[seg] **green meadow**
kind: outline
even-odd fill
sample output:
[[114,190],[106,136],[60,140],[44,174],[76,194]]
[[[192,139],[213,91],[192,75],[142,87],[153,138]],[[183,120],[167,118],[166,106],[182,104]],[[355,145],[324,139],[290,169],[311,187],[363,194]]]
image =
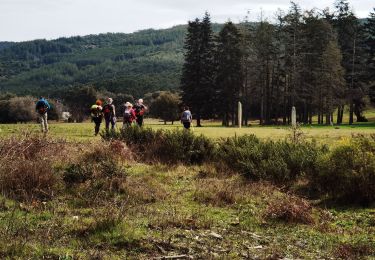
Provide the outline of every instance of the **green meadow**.
[[[199,164],[149,160],[147,156],[153,156],[155,147],[127,145],[126,139],[110,139],[106,141],[99,136],[94,136],[94,124],[88,121],[83,123],[50,122],[50,131],[46,138],[39,134],[40,129],[37,123],[0,125],[0,181],[1,185],[0,206],[0,258],[5,259],[375,259],[375,210],[373,202],[365,205],[346,203],[328,199],[329,192],[315,193],[307,164],[293,183],[272,184],[272,179],[253,180],[234,168],[246,166],[252,157],[248,148],[232,147],[234,151],[243,152],[244,157],[226,159],[226,165],[219,158],[228,158],[217,152],[214,158]],[[373,175],[374,141],[355,135],[369,136],[375,133],[374,113],[367,113],[370,122],[351,125],[345,123],[340,126],[300,126],[298,131],[306,141],[315,140],[319,146],[326,144],[330,151],[320,157],[314,166],[334,173],[334,166],[326,164],[329,157],[344,174],[349,172],[354,176],[351,180],[361,181],[361,177],[371,179]],[[289,126],[259,126],[255,120],[243,128],[223,127],[216,121],[203,121],[204,127],[192,127],[193,137],[201,134],[216,142],[218,150],[223,138],[255,134],[262,142],[290,139],[293,133]],[[154,129],[183,129],[179,122],[165,124],[154,119],[146,119],[145,126]],[[262,165],[277,177],[278,169],[284,164],[273,164],[281,159],[276,152],[270,161],[264,160]],[[302,153],[291,153],[291,167],[298,161],[311,160],[305,148]],[[179,145],[168,139],[173,149],[163,149],[172,158]],[[357,148],[354,159],[345,156]],[[305,147],[309,142],[303,142],[292,147]],[[351,140],[362,138],[362,142],[355,144]],[[270,147],[260,144],[254,150]],[[150,153],[138,154],[145,147]],[[169,136],[173,139],[178,134],[187,132],[177,132]],[[273,149],[288,147],[277,144]],[[345,160],[333,160],[342,156]],[[336,178],[330,185],[338,183]],[[119,122],[117,130],[123,126]]]
[[[256,122],[252,122],[251,126],[245,126],[240,129],[235,127],[222,127],[220,122],[204,121],[202,127],[193,127],[191,130],[196,134],[201,134],[214,139],[253,134],[262,139],[282,139],[288,137],[291,133],[289,126],[259,126]],[[338,140],[360,134],[367,135],[375,133],[375,122],[364,123],[351,125],[346,124],[339,126],[324,126],[317,125],[305,126],[301,126],[301,130],[306,139],[314,139],[320,142],[324,142],[331,143]],[[64,123],[51,121],[50,124],[50,130],[49,135],[53,137],[62,138],[72,141],[89,141],[100,140],[100,136],[94,137],[94,124],[90,122],[78,123]],[[36,123],[29,123],[27,124],[4,124],[0,125],[0,137],[6,137],[15,134],[21,134],[25,132],[39,132],[39,125]],[[150,127],[154,129],[182,129],[182,125],[178,122],[174,122],[173,126],[169,121],[166,125],[158,120],[149,119],[145,119],[145,127]],[[117,124],[116,129],[121,129],[122,123]],[[104,129],[104,124],[102,124],[101,129]]]

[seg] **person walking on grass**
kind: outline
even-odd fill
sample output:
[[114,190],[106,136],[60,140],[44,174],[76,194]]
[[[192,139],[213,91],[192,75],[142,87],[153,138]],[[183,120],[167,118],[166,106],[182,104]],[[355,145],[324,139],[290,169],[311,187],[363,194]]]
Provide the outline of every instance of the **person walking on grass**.
[[181,121],[185,129],[189,130],[191,126],[192,119],[192,115],[190,109],[189,111],[189,107],[185,106],[184,109],[184,110],[181,116]]
[[91,106],[91,116],[92,120],[95,124],[95,136],[97,136],[99,132],[101,123],[102,123],[103,115],[102,109],[103,110],[102,106],[102,102],[101,100],[97,100],[95,104]]
[[143,125],[144,114],[147,108],[143,103],[143,99],[138,99],[137,103],[135,104],[133,109],[134,109],[136,117],[136,122],[138,126],[142,127]]
[[113,103],[113,99],[108,97],[107,102],[102,109],[105,121],[105,126],[107,133],[109,129],[109,125],[111,124],[111,129],[114,130],[116,122],[116,118],[115,107]]
[[38,119],[41,125],[41,130],[43,133],[47,133],[48,131],[48,112],[50,109],[51,108],[49,103],[48,102],[45,98],[41,96],[39,100],[37,101],[36,106],[36,110],[38,114]]
[[131,126],[134,120],[136,120],[136,114],[133,108],[132,109],[132,104],[130,102],[126,102],[125,104],[125,108],[123,116],[123,128]]

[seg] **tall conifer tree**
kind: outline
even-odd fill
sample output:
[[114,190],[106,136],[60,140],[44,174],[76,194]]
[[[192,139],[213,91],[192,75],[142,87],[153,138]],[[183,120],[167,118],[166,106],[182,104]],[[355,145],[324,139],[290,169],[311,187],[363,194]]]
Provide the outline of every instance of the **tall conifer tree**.
[[184,62],[181,81],[182,95],[182,99],[185,104],[191,106],[197,120],[197,126],[201,126],[201,119],[212,117],[213,113],[214,85],[214,44],[210,18],[209,14],[206,13],[201,23],[198,18],[194,22],[189,22],[188,31],[185,42],[185,64]]
[[223,124],[227,126],[229,125],[229,119],[231,119],[233,125],[235,124],[236,108],[237,101],[239,100],[239,95],[242,84],[242,73],[241,60],[242,54],[240,46],[240,32],[232,22],[227,22],[219,33],[217,40],[216,62],[217,66],[216,87],[217,85],[217,104],[216,104],[223,119]]
[[373,104],[375,104],[375,7],[372,12],[370,14],[365,25],[365,32],[366,36],[365,40],[366,48],[368,54],[366,64],[367,64],[366,79],[368,85],[369,83],[369,93],[370,99]]

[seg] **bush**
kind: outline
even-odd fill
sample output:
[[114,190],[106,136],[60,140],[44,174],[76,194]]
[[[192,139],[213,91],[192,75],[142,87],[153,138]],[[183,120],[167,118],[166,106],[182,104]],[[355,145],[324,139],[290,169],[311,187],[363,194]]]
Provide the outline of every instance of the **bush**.
[[96,146],[79,157],[76,162],[67,165],[64,170],[63,175],[63,179],[67,185],[75,184],[80,185],[83,189],[85,196],[89,197],[93,194],[95,194],[99,191],[105,191],[103,195],[111,195],[112,192],[122,192],[126,179],[126,174],[120,161],[124,147],[116,142],[112,142],[101,146]]
[[334,251],[334,256],[338,258],[339,259],[366,259],[365,256],[373,256],[375,253],[375,245],[373,241],[354,241],[354,243],[341,243]]
[[289,223],[313,224],[314,222],[312,215],[312,208],[310,204],[305,200],[301,198],[289,195],[287,195],[270,202],[264,214],[264,218],[274,220],[283,221]]
[[303,174],[312,171],[316,168],[316,160],[318,156],[323,150],[319,148],[315,143],[292,143],[285,141],[260,141],[255,135],[246,135],[239,137],[229,138],[223,141],[219,147],[216,154],[216,159],[220,166],[224,166],[232,170],[238,171],[250,179],[257,180],[265,180],[281,184],[290,183]]
[[[56,157],[60,156],[60,151],[64,150],[65,142],[58,142],[36,136],[31,136],[27,134],[25,136],[17,138],[2,139],[0,142],[0,185],[3,194],[9,197],[25,201],[30,201],[40,199],[50,199],[58,190],[60,179],[54,173],[53,165]],[[56,151],[53,153],[50,151]]]
[[207,161],[213,157],[214,145],[212,141],[203,135],[197,136],[190,132],[185,130],[176,130],[172,131],[162,130],[153,130],[149,128],[142,128],[135,126],[120,130],[122,132],[111,132],[103,134],[103,138],[107,140],[119,139],[123,141],[133,149],[131,150],[143,159],[150,161],[158,161],[169,164],[185,163],[188,164],[200,164]]
[[2,100],[0,103],[0,123],[8,123],[27,122],[35,120],[37,117],[35,110],[35,105],[36,99],[29,96],[23,97],[13,97],[8,100]]
[[369,138],[361,136],[352,139],[346,144],[335,147],[332,151],[319,157],[318,166],[317,171],[310,175],[311,184],[322,192],[326,192],[333,198],[342,200],[342,202],[350,202],[367,204],[375,201],[375,134]]

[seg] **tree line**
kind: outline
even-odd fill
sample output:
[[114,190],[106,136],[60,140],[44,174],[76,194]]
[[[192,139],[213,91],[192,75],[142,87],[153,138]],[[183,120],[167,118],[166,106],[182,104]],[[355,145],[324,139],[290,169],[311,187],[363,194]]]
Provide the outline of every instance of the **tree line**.
[[[362,113],[369,102],[375,103],[375,57],[375,8],[365,22],[354,15],[347,0],[336,1],[334,13],[326,9],[321,11],[313,10],[302,11],[297,4],[292,2],[290,8],[286,13],[279,10],[275,24],[262,19],[257,23],[251,23],[246,20],[238,25],[228,21],[218,34],[213,33],[209,14],[207,12],[202,20],[198,19],[189,22],[187,35],[185,41],[185,60],[182,71],[181,84],[183,102],[192,107],[199,127],[201,119],[210,118],[221,118],[224,125],[236,125],[237,102],[241,101],[243,105],[243,122],[246,126],[251,118],[258,118],[261,124],[289,124],[291,107],[296,107],[298,122],[311,124],[313,116],[318,116],[318,124],[342,123],[344,111],[349,111],[349,123],[353,124],[355,115],[357,122],[367,121]],[[338,117],[333,118],[334,111]]]
[[[91,86],[85,86],[81,87],[73,87],[61,92],[57,95],[48,96],[46,97],[51,106],[51,110],[48,113],[48,118],[52,120],[62,120],[62,112],[70,112],[69,122],[82,122],[90,117],[90,107],[99,99],[105,102],[107,97],[113,98],[118,117],[123,117],[124,103],[129,102],[134,103],[137,98],[129,94],[119,93],[113,93],[106,90],[97,90]],[[38,98],[30,95],[22,96],[17,96],[11,93],[0,94],[0,123],[24,123],[38,120],[35,108]],[[180,94],[176,92],[164,91],[158,91],[145,94],[143,99],[148,108],[146,116],[161,119],[165,123],[178,121],[180,117],[181,107],[181,101]]]

